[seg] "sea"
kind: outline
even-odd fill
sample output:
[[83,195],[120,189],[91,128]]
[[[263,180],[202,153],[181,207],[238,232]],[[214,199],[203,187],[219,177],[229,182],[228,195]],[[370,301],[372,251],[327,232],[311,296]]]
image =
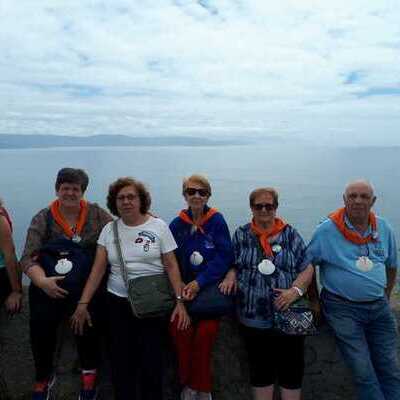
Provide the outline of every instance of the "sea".
[[249,221],[251,217],[248,201],[249,192],[258,187],[273,186],[278,190],[280,197],[279,215],[299,230],[307,242],[310,238],[315,227],[328,213],[343,205],[342,195],[345,185],[351,180],[362,178],[370,180],[374,186],[377,197],[375,211],[389,221],[400,241],[400,188],[399,147],[357,147],[282,146],[274,144],[270,146],[266,145],[198,147],[122,147],[63,148],[0,150],[0,195],[11,215],[14,223],[14,238],[18,255],[22,252],[28,226],[34,214],[46,206],[55,198],[54,184],[57,171],[64,167],[79,167],[87,171],[90,181],[86,196],[89,201],[96,202],[105,207],[108,185],[118,177],[133,176],[146,184],[152,196],[152,212],[169,223],[185,205],[181,192],[182,179],[194,173],[200,173],[207,176],[212,186],[212,196],[208,203],[223,213],[232,233],[240,225]]

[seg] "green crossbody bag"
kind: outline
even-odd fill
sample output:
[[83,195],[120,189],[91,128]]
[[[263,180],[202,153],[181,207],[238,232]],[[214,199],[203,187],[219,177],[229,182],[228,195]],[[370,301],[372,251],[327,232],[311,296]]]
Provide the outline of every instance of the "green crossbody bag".
[[140,277],[133,279],[128,279],[128,271],[123,256],[118,230],[117,221],[113,221],[113,229],[117,251],[121,267],[122,276],[128,291],[128,298],[134,315],[138,318],[147,318],[168,316],[172,311],[176,303],[168,277],[166,273]]

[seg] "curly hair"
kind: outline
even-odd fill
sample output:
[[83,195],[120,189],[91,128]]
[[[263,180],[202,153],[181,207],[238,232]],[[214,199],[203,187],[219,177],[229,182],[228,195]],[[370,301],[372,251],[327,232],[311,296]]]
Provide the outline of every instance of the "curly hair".
[[107,197],[107,206],[111,213],[116,216],[120,217],[116,204],[117,195],[124,187],[129,186],[133,186],[137,192],[139,197],[140,203],[140,213],[145,214],[149,211],[151,204],[151,198],[150,194],[143,183],[131,177],[121,177],[115,181],[110,184]]

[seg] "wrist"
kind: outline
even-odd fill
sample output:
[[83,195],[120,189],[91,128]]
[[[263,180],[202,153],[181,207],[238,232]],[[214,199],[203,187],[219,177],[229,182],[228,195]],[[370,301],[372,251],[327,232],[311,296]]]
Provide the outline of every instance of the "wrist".
[[302,297],[304,294],[304,290],[297,286],[293,285],[291,289],[292,289],[297,293],[298,297]]

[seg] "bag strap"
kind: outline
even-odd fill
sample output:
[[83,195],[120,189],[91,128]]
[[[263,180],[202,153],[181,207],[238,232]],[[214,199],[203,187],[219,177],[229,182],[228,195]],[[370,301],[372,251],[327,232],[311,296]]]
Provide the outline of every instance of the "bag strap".
[[113,230],[116,248],[119,259],[122,275],[125,285],[128,289],[128,274],[126,265],[123,257],[118,228],[118,220],[114,220],[113,223]]

